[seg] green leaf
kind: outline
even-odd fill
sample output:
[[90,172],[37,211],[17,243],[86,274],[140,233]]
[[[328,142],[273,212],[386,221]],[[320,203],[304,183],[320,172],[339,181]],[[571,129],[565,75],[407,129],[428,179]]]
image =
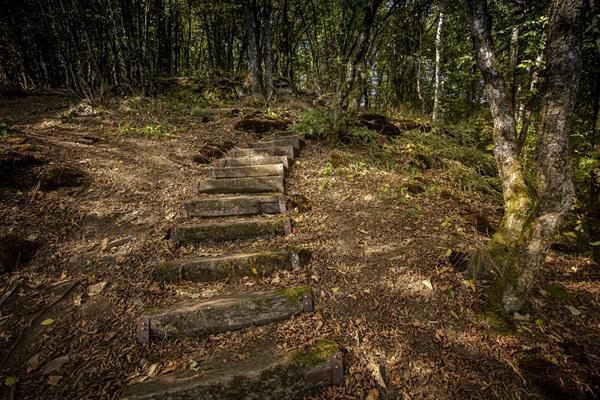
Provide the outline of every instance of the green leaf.
[[590,245],[595,247],[600,246],[600,241],[594,241],[596,242],[591,242]]
[[12,387],[16,385],[16,384],[19,380],[19,378],[15,376],[7,376],[4,380],[4,385],[10,387]]

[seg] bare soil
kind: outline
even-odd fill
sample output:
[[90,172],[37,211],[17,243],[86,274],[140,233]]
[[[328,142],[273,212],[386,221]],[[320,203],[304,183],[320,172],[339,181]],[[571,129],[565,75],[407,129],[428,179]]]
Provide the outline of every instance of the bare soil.
[[[550,253],[523,319],[501,322],[478,310],[481,287],[448,262],[448,250],[478,246],[487,241],[488,226],[481,227],[481,216],[497,224],[501,210],[478,193],[456,190],[443,170],[408,171],[400,158],[384,168],[368,162],[377,145],[356,145],[333,149],[320,142],[309,141],[285,185],[295,204],[290,213],[294,221],[294,234],[267,241],[176,247],[166,238],[169,227],[186,220],[179,213],[181,201],[193,197],[205,165],[194,162],[220,156],[208,152],[225,142],[241,144],[257,139],[255,135],[232,128],[249,108],[242,103],[209,107],[212,118],[199,118],[182,111],[130,109],[125,101],[91,111],[77,106],[77,101],[63,94],[0,100],[0,118],[6,118],[23,134],[0,137],[1,148],[36,158],[37,162],[11,170],[18,179],[0,184],[0,235],[16,235],[39,245],[32,259],[1,275],[0,355],[3,395],[17,399],[116,398],[125,385],[220,357],[244,360],[267,342],[284,351],[305,347],[322,338],[334,338],[346,351],[347,375],[343,386],[323,389],[314,399],[470,399],[594,398],[600,394],[600,297],[600,269],[585,257]],[[143,308],[227,293],[289,286],[311,283],[316,299],[316,313],[299,315],[285,323],[193,339],[157,342],[143,348],[135,340],[134,323]],[[154,265],[161,260],[192,255],[217,255],[244,248],[276,248],[298,246],[312,256],[298,270],[282,272],[268,278],[200,284],[156,285],[151,278]],[[304,104],[280,103],[271,110],[292,120]],[[70,171],[71,180],[50,186],[43,184],[57,167]],[[159,124],[157,134],[134,129]]]

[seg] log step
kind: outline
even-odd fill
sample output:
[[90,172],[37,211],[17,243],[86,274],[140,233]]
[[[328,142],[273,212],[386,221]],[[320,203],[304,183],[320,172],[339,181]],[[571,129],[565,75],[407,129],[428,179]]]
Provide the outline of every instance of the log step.
[[243,157],[266,156],[287,156],[293,160],[296,156],[296,151],[293,146],[274,146],[276,147],[254,148],[249,148],[237,149],[231,150],[228,154],[234,157]]
[[269,276],[276,270],[298,268],[301,262],[297,253],[282,251],[265,251],[259,252],[239,254],[217,257],[200,257],[181,260],[173,260],[160,263],[155,269],[154,280],[160,282],[167,282],[174,283],[183,281],[206,282],[215,281],[230,278],[238,279],[245,276],[258,277]]
[[277,219],[244,220],[208,223],[175,227],[171,231],[170,238],[179,244],[209,241],[222,241],[263,237],[269,237],[277,235],[287,235],[291,233],[291,221],[287,218],[275,218]]
[[136,325],[136,334],[139,342],[146,345],[152,338],[161,339],[188,337],[197,337],[283,321],[302,312],[310,312],[314,311],[311,286],[304,285],[285,289],[218,296],[208,299],[177,304],[146,313],[139,318]]
[[286,137],[281,137],[264,140],[259,142],[255,142],[250,145],[250,147],[255,148],[265,148],[281,146],[293,146],[297,153],[303,146],[303,140],[298,136],[288,136]]
[[253,177],[272,176],[278,176],[283,177],[285,174],[285,168],[283,164],[268,164],[264,165],[257,165],[234,167],[229,167],[211,168],[207,170],[207,176],[215,179],[228,178]]
[[320,340],[306,348],[281,354],[271,348],[261,349],[251,358],[244,360],[230,360],[224,363],[221,359],[215,359],[209,363],[203,363],[199,372],[190,369],[164,374],[143,382],[126,387],[121,400],[160,400],[164,399],[185,400],[207,399],[216,400],[248,400],[252,399],[277,400],[293,400],[303,398],[318,388],[333,385],[342,385],[344,377],[343,353],[335,342],[327,340]]
[[283,164],[285,168],[289,168],[292,164],[293,160],[289,157],[285,156],[267,156],[262,155],[262,156],[243,157],[231,158],[225,158],[220,161],[220,165],[225,167],[246,166],[254,165],[277,164]]
[[185,202],[182,206],[182,214],[185,216],[211,217],[243,215],[272,214],[286,214],[286,209],[285,198],[281,195],[246,195],[242,196],[216,197],[204,199],[196,199]]
[[199,184],[198,189],[199,193],[216,194],[247,193],[256,193],[277,192],[284,193],[284,185],[282,176],[265,176],[263,177],[233,178],[212,179],[212,178],[206,179]]

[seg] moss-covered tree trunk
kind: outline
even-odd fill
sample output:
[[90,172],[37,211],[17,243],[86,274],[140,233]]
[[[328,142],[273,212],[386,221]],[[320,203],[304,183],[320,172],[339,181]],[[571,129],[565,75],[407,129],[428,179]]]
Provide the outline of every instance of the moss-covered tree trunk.
[[574,192],[571,174],[571,165],[568,146],[571,116],[575,102],[581,66],[581,36],[584,0],[554,0],[551,5],[547,29],[546,66],[546,86],[542,100],[534,169],[534,182],[528,187],[523,171],[523,166],[519,158],[519,146],[515,120],[509,96],[498,68],[498,63],[491,33],[491,20],[486,0],[467,0],[474,46],[479,66],[485,81],[485,89],[494,122],[494,151],[502,180],[505,212],[499,229],[479,257],[473,257],[472,271],[492,274],[492,282],[488,292],[490,302],[508,313],[519,310],[524,303],[538,273],[543,265],[546,254],[563,218],[570,206]]

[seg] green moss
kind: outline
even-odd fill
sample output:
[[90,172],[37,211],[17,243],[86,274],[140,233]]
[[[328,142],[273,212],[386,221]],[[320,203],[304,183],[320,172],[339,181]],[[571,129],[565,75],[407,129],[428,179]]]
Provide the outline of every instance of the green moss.
[[509,336],[515,334],[515,327],[512,321],[505,316],[499,313],[489,310],[487,310],[482,312],[477,315],[479,320],[486,322],[490,329],[497,334]]
[[301,303],[302,299],[302,295],[307,292],[311,292],[312,290],[311,285],[302,285],[280,290],[279,294],[289,299],[293,304],[297,305]]
[[330,361],[331,356],[340,350],[339,346],[335,342],[328,340],[319,340],[307,351],[297,351],[292,355],[292,359],[294,362],[307,367],[313,367],[322,363]]
[[544,287],[545,290],[549,293],[551,297],[558,301],[568,301],[572,298],[571,297],[567,290],[561,285],[557,284],[552,284]]

